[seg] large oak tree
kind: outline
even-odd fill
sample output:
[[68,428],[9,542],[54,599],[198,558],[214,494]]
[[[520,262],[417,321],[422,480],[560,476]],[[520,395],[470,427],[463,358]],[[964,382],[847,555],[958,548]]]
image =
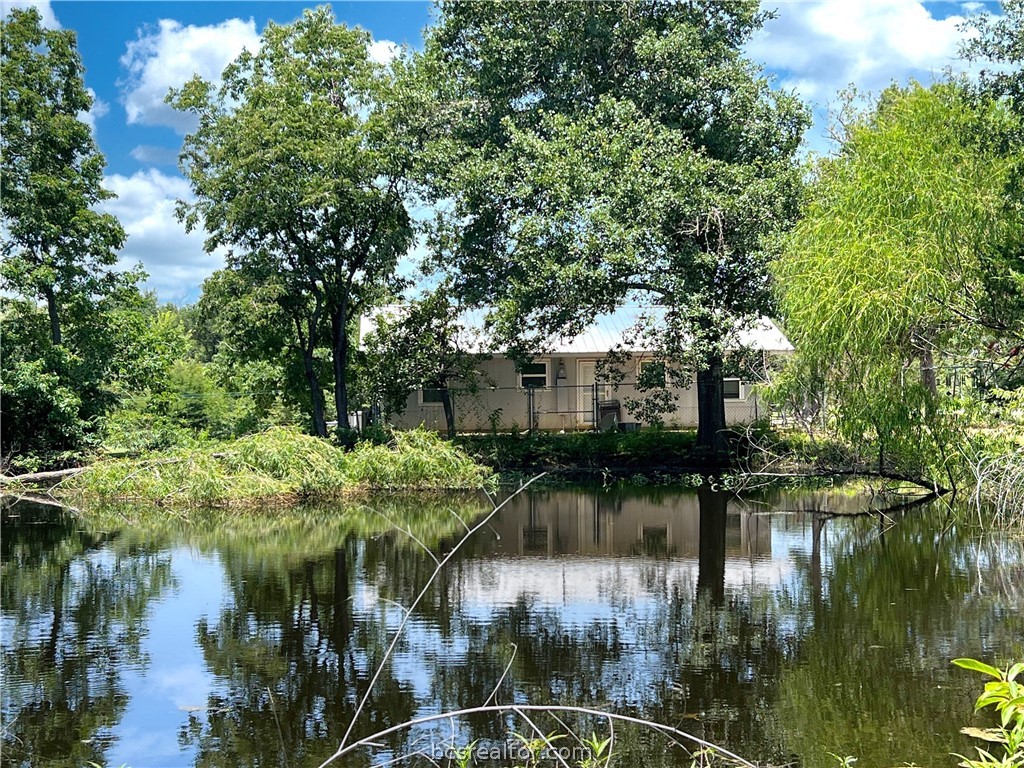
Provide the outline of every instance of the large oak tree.
[[800,180],[794,157],[808,119],[804,107],[788,94],[776,91],[740,50],[765,19],[755,1],[701,2],[485,3],[442,2],[417,70],[437,94],[422,133],[433,135],[422,160],[441,214],[434,244],[439,260],[453,275],[466,300],[494,308],[491,319],[499,334],[526,353],[542,351],[547,340],[576,333],[599,315],[633,301],[665,309],[650,313],[658,322],[637,330],[672,363],[697,371],[700,446],[715,451],[724,448],[723,358],[740,328],[770,309],[766,243],[793,220]]

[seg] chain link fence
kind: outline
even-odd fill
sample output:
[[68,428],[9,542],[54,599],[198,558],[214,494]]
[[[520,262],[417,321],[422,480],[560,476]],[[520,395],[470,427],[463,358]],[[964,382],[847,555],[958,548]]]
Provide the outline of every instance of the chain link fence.
[[[410,394],[403,411],[384,414],[378,406],[371,419],[402,429],[420,426],[441,432],[448,431],[450,419],[454,431],[461,433],[487,433],[539,431],[632,430],[652,423],[640,417],[638,403],[650,394],[628,385],[589,384],[540,387],[481,388],[474,391],[455,389],[422,389]],[[670,428],[695,428],[699,420],[695,388],[670,390],[669,410],[661,415],[663,425]],[[729,424],[746,424],[761,418],[763,409],[753,392],[743,392],[747,396],[726,399],[726,417]]]

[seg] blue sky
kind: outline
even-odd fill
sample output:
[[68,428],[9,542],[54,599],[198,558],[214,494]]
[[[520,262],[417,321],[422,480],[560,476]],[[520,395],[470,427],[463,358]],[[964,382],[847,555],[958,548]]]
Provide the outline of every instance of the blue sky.
[[[221,255],[204,253],[201,233],[187,234],[173,216],[174,200],[189,197],[189,188],[176,169],[176,157],[189,121],[162,103],[168,88],[181,85],[194,71],[211,80],[245,47],[254,48],[267,21],[288,23],[317,2],[96,2],[89,0],[0,0],[4,14],[11,7],[37,6],[49,25],[76,30],[86,72],[86,85],[94,91],[97,102],[88,118],[94,124],[97,140],[108,161],[107,184],[119,197],[105,206],[118,216],[130,236],[121,257],[126,266],[141,261],[150,275],[148,286],[164,301],[186,302],[196,298],[201,281],[224,262]],[[964,22],[976,11],[999,12],[998,3],[904,0],[764,0],[763,7],[778,12],[749,46],[747,53],[776,76],[778,86],[794,90],[815,110],[815,123],[807,137],[808,148],[826,152],[827,109],[839,90],[852,83],[863,91],[877,91],[894,81],[903,83],[912,77],[927,83],[948,67],[961,71],[966,65],[956,57]],[[370,52],[381,61],[395,54],[396,45],[421,46],[423,28],[430,22],[431,5],[424,2],[335,2],[332,7],[339,21],[369,30],[375,40]]]

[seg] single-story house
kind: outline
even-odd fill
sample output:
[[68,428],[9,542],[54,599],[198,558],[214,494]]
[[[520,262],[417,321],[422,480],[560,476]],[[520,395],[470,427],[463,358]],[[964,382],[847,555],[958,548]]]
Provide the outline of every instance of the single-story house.
[[[658,362],[653,352],[637,349],[630,352],[625,363],[619,366],[625,377],[616,384],[601,380],[599,364],[611,350],[625,348],[642,310],[626,308],[602,317],[576,337],[556,340],[527,364],[519,366],[503,352],[488,350],[481,333],[474,328],[466,348],[491,355],[477,365],[481,375],[473,392],[451,383],[450,392],[458,432],[475,432],[537,429],[563,431],[608,428],[619,425],[626,429],[644,425],[641,418],[629,404],[647,394],[637,388],[637,379],[647,366]],[[390,423],[399,428],[410,428],[420,425],[443,432],[446,428],[443,393],[425,386],[409,394],[404,412],[382,415]],[[764,414],[751,382],[737,378],[725,378],[724,389],[726,419],[729,426],[750,423]],[[772,355],[790,355],[794,348],[772,321],[764,317],[751,329],[738,332],[739,347]],[[696,375],[686,382],[669,381],[669,390],[675,398],[674,408],[661,416],[664,424],[672,428],[697,427]],[[372,332],[378,313],[401,314],[401,307],[383,307],[373,316],[361,318],[360,339]]]

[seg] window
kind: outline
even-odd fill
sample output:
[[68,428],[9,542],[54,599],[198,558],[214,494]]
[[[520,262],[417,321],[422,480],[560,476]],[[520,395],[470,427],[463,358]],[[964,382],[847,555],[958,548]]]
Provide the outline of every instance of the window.
[[522,366],[519,376],[520,380],[520,387],[525,388],[538,388],[547,386],[548,372],[548,362],[541,362],[539,363],[529,363]]
[[664,361],[652,360],[640,360],[637,366],[637,385],[643,388],[662,387],[666,387],[666,367]]
[[742,399],[741,380],[737,378],[725,378],[723,382],[723,398],[727,400],[732,399]]
[[420,405],[443,405],[443,398],[444,390],[434,387],[423,387],[420,391],[420,397],[419,399]]

